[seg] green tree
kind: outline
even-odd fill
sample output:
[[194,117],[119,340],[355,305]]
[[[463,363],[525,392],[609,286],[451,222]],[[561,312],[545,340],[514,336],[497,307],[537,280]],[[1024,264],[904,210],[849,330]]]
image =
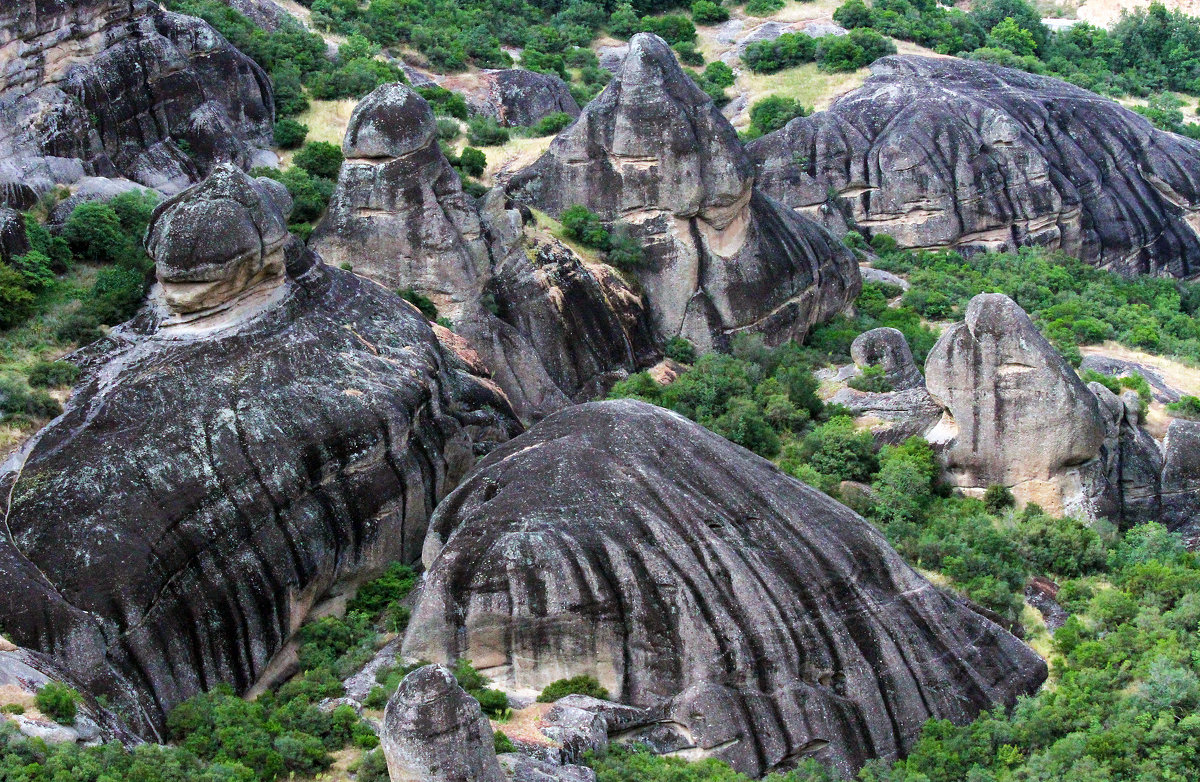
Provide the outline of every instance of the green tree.
[[304,170],[314,177],[320,177],[332,180],[337,180],[344,157],[341,150],[337,145],[328,142],[316,141],[306,143],[296,154],[293,159],[294,165]]
[[988,38],[988,45],[1009,50],[1019,56],[1027,56],[1036,54],[1037,45],[1032,32],[1023,28],[1011,17],[1007,17],[990,30]]

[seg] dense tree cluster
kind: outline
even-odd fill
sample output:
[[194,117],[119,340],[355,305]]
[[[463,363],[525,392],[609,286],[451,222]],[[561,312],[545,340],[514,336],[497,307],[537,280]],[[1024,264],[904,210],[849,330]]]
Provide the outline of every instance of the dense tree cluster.
[[[1177,10],[1171,12],[1159,2],[1126,14],[1109,30],[1081,22],[1055,34],[1044,25],[1035,6],[1026,0],[987,0],[972,4],[969,13],[928,0],[848,0],[834,12],[834,20],[850,29],[871,28],[885,35],[912,41],[945,54],[956,54],[1058,77],[1103,94],[1149,96],[1168,90],[1200,94],[1200,19]],[[1187,125],[1166,128],[1182,132]]]
[[879,268],[907,274],[913,287],[904,295],[903,303],[930,320],[959,320],[970,297],[982,292],[1005,292],[1032,316],[1044,333],[1064,355],[1078,363],[1080,345],[1096,344],[1112,339],[1134,348],[1200,362],[1200,283],[1144,276],[1126,278],[1084,263],[1065,254],[1030,247],[1015,253],[985,253],[966,258],[954,252],[886,252],[876,264]]

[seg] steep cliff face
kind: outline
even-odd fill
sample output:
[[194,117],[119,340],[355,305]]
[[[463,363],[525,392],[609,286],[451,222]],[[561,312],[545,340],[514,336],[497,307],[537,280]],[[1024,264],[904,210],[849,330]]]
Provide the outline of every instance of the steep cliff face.
[[660,743],[722,758],[748,774],[763,774],[810,754],[849,772],[873,756],[891,757],[911,746],[923,721],[932,716],[961,720],[1034,689],[1047,675],[1041,658],[1008,633],[923,580],[859,516],[746,451],[676,414],[640,402],[589,403],[562,411],[494,452],[437,508],[425,546],[427,574],[404,644],[405,655],[439,662],[467,657],[504,686],[536,689],[565,676],[593,674],[622,702],[656,710]]
[[823,228],[762,194],[755,186],[753,167],[729,122],[685,73],[664,41],[650,33],[635,36],[613,81],[552,144],[546,155],[508,181],[507,188],[516,198],[556,215],[573,205],[583,204],[607,221],[623,221],[648,248],[647,265],[638,271],[656,333],[664,339],[681,334],[703,349],[721,348],[736,331],[761,332],[773,342],[803,336],[811,325],[841,310],[857,293],[861,283],[853,256]]
[[348,590],[386,562],[417,558],[431,510],[488,447],[519,430],[503,395],[440,346],[423,317],[395,295],[349,273],[326,267],[283,230],[287,193],[225,165],[201,185],[158,207],[148,240],[160,276],[149,309],[79,358],[86,371],[64,411],[0,470],[6,535],[0,543],[0,616],[13,641],[49,656],[89,690],[119,704],[137,729],[151,734],[167,707],[224,681],[244,692],[270,670],[273,658],[319,599]]
[[[1200,143],[1153,128],[1147,120],[1111,101],[1062,81],[959,59],[900,56],[877,61],[865,86],[837,100],[829,110],[801,119],[748,145],[763,191],[795,209],[814,212],[827,203],[831,190],[847,203],[860,230],[891,235],[904,247],[1000,250],[1029,244],[1056,247],[1089,262],[1126,274],[1196,275],[1200,267]],[[826,210],[844,228],[837,210]]]
[[392,288],[411,288],[428,297],[480,355],[523,417],[533,420],[602,389],[655,356],[639,297],[612,268],[581,259],[559,242],[526,226],[529,215],[511,207],[501,192],[495,191],[480,203],[463,191],[459,178],[436,143],[434,114],[424,99],[403,85],[391,84],[380,87],[361,101],[350,120],[344,144],[346,157],[329,210],[313,233],[311,245],[332,264],[351,263],[356,271]]
[[171,194],[204,176],[216,164],[229,162],[248,167],[257,147],[269,146],[273,114],[272,90],[266,74],[201,20],[164,11],[147,0],[15,0],[0,9],[0,60],[6,63],[0,78],[0,194],[10,205],[27,206],[36,194],[56,183],[70,183],[86,175],[124,177]]

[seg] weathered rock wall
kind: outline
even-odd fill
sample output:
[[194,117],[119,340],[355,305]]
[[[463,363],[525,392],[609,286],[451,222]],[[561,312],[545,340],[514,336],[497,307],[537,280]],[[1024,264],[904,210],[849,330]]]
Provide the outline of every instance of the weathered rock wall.
[[722,758],[746,773],[761,775],[810,754],[849,772],[872,757],[893,757],[910,747],[924,721],[931,716],[960,720],[1036,688],[1047,674],[1042,659],[1007,632],[916,575],[867,522],[828,497],[784,475],[775,466],[676,414],[640,402],[626,401],[582,404],[556,414],[494,452],[438,507],[425,546],[426,577],[403,647],[406,656],[444,662],[465,656],[506,687],[538,689],[562,676],[594,675],[623,703],[657,709],[660,744]]
[[747,145],[763,191],[795,209],[825,215],[842,231],[847,227],[838,209],[824,209],[832,192],[847,205],[859,230],[890,235],[903,247],[998,251],[1031,244],[1059,248],[1088,262],[1125,274],[1166,274],[1187,278],[1200,272],[1200,142],[1154,128],[1146,119],[1106,98],[1058,80],[962,59],[895,56],[877,60],[864,87],[838,99],[828,110],[800,119]]

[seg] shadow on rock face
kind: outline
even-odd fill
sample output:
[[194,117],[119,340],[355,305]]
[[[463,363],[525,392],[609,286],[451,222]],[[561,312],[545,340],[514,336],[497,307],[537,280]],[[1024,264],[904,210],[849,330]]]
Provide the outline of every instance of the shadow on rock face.
[[580,405],[558,413],[491,454],[436,511],[424,549],[428,573],[403,646],[409,657],[447,662],[464,656],[508,688],[540,689],[557,678],[592,674],[622,702],[656,710],[659,722],[675,733],[673,749],[692,747],[726,760],[745,773],[760,775],[811,754],[849,773],[872,757],[893,757],[911,747],[921,726],[930,716],[960,721],[1037,688],[1047,669],[1035,652],[957,599],[940,592],[907,566],[867,522],[826,496],[784,475],[775,466],[674,413],[630,400]]
[[279,651],[318,600],[347,591],[391,561],[417,559],[431,510],[485,451],[520,430],[502,393],[438,343],[425,319],[393,293],[325,264],[283,231],[285,199],[273,186],[230,167],[157,209],[149,237],[161,278],[144,313],[75,358],[86,369],[62,416],[47,425],[0,472],[10,537],[0,542],[0,621],[16,643],[47,655],[90,691],[110,697],[143,735],[153,735],[165,711],[183,699],[226,681],[243,693],[265,676],[287,670]]

